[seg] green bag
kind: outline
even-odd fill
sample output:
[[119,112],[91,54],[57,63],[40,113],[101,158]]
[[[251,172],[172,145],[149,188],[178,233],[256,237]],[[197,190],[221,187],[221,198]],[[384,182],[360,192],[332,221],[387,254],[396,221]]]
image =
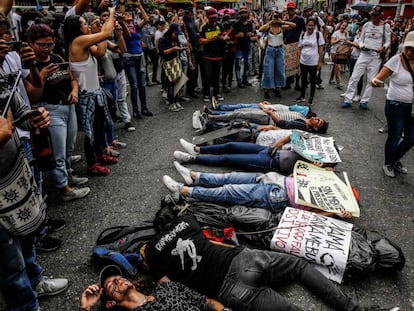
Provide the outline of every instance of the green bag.
[[182,74],[182,66],[179,57],[175,57],[174,59],[167,61],[164,60],[162,63],[163,68],[168,79],[171,83],[178,81]]

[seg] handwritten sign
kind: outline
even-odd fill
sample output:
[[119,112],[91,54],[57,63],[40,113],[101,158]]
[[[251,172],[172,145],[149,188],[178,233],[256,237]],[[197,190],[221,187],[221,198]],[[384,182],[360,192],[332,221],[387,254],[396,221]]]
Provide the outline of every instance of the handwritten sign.
[[285,73],[286,77],[290,77],[299,74],[299,70],[297,58],[298,45],[297,41],[296,43],[285,44],[284,47],[285,68]]
[[354,217],[360,217],[360,210],[352,191],[346,172],[343,173],[344,182],[337,176],[335,172],[324,169],[302,161],[297,161],[294,168],[295,199],[295,203],[323,210],[329,212],[333,212],[337,213],[345,211],[351,212]]
[[353,225],[347,222],[316,214],[312,212],[287,207],[272,238],[270,248],[274,250],[301,257],[314,264],[317,269],[329,279],[336,282],[341,283],[342,281],[348,257],[351,238],[351,232]]

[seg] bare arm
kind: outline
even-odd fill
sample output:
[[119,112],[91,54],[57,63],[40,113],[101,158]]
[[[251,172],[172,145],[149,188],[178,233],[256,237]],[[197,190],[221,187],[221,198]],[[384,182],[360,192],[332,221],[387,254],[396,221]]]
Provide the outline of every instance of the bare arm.
[[149,18],[147,14],[140,1],[137,4],[137,8],[139,9],[141,13],[142,19],[138,25],[138,28],[141,29],[147,22],[148,24]]
[[376,82],[381,81],[385,81],[393,72],[388,68],[384,66],[383,66],[379,73],[372,79],[371,84],[373,87],[377,87],[380,85]]

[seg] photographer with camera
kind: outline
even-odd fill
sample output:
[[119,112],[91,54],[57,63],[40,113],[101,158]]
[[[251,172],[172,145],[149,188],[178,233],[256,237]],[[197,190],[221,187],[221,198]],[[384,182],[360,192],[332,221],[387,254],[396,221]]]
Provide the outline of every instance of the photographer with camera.
[[264,99],[270,99],[269,90],[274,90],[276,97],[281,97],[280,88],[285,86],[285,66],[283,46],[284,43],[283,36],[284,31],[295,28],[297,24],[283,19],[278,11],[273,12],[272,19],[259,28],[259,32],[265,33],[266,31],[268,43],[265,52],[263,67],[263,75],[261,83],[261,88],[264,89]]

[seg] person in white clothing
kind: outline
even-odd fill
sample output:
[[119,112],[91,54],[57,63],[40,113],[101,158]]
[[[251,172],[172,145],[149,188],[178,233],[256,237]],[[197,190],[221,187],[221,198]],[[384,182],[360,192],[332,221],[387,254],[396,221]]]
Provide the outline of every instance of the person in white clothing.
[[309,73],[310,87],[311,85],[310,94],[308,101],[308,105],[312,105],[313,99],[315,92],[317,71],[321,68],[323,56],[323,47],[325,43],[323,36],[316,28],[317,24],[316,18],[308,17],[306,24],[307,31],[301,35],[299,41],[298,57],[300,63],[301,79],[301,94],[296,100],[301,102],[305,102],[305,93]]
[[[351,77],[349,81],[347,89],[344,95],[344,100],[342,104],[343,109],[351,107],[352,98],[353,98],[357,84],[361,77],[366,73],[368,81],[371,81],[378,72],[382,63],[381,54],[387,50],[390,46],[391,40],[391,29],[389,25],[381,20],[383,10],[381,6],[375,5],[370,13],[371,17],[371,21],[365,24],[362,29],[359,45],[361,49],[361,53],[358,59]],[[372,87],[370,83],[367,83],[360,102],[360,108],[367,111],[372,92]]]
[[[332,34],[330,42],[331,44],[331,58],[334,59],[336,53],[339,46],[346,44],[352,44],[348,39],[348,35],[346,30],[348,25],[348,21],[344,20],[339,24],[339,29]],[[342,65],[335,62],[332,68],[331,74],[329,82],[330,84],[334,84],[334,79],[336,79],[336,85],[339,90],[343,88],[341,81],[341,67]]]

